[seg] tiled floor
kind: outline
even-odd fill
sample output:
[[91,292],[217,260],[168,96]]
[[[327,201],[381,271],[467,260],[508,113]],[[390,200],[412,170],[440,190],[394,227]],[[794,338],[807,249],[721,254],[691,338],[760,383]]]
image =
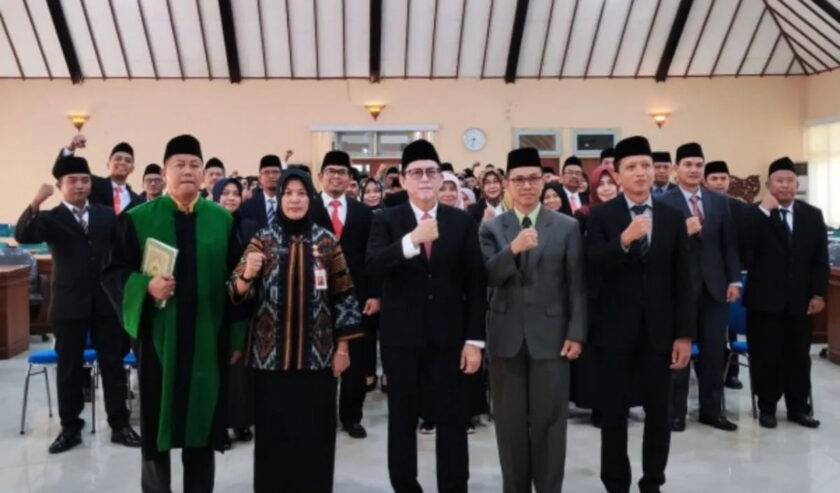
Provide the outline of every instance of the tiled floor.
[[[813,368],[817,416],[824,424],[818,431],[802,429],[781,419],[777,430],[762,430],[751,417],[748,390],[726,392],[731,417],[741,426],[738,432],[727,434],[696,423],[696,388],[692,388],[691,414],[688,430],[673,437],[665,491],[685,493],[730,492],[793,493],[832,493],[840,491],[840,368],[814,355]],[[97,413],[98,434],[92,436],[86,427],[82,445],[67,453],[55,456],[47,454],[47,448],[59,429],[57,416],[48,418],[43,380],[35,379],[30,390],[30,408],[25,436],[19,436],[20,407],[26,363],[24,355],[0,363],[0,492],[89,493],[139,492],[139,451],[111,445],[100,398]],[[386,465],[386,405],[382,393],[369,394],[364,423],[371,435],[365,440],[357,441],[339,433],[334,492],[339,493],[377,493],[390,491]],[[599,435],[580,414],[569,425],[565,491],[579,493],[604,491],[598,478],[600,444]],[[470,489],[474,492],[501,492],[500,475],[493,427],[482,427],[470,439],[471,467]],[[217,457],[216,491],[228,493],[251,492],[252,446],[244,445]],[[420,436],[420,477],[426,491],[434,492],[434,436]],[[636,480],[640,470],[641,412],[634,411],[631,427],[631,456]],[[174,455],[173,478],[180,475],[179,461]],[[179,481],[175,481],[175,491],[179,491]],[[83,416],[89,420],[89,408]],[[783,405],[778,416],[784,417]]]

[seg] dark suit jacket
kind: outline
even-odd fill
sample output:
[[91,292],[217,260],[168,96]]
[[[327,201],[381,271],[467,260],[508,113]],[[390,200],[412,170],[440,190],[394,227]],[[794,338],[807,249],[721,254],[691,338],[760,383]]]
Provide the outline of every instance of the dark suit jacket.
[[89,234],[85,233],[72,212],[63,203],[50,210],[35,213],[30,207],[26,208],[18,221],[15,232],[15,239],[21,243],[47,243],[53,259],[51,320],[77,320],[90,318],[116,316],[114,311],[100,283],[101,272],[110,262],[116,231],[116,219],[112,209],[91,203],[89,211]]
[[748,229],[747,222],[749,218],[751,206],[746,202],[740,199],[733,197],[728,197],[730,208],[732,215],[736,234],[738,241],[738,251],[740,263],[740,267],[742,271],[747,269],[749,251],[747,247],[747,233]]
[[[363,307],[366,299],[379,297],[380,291],[378,284],[367,275],[366,263],[367,248],[373,216],[372,210],[360,202],[347,198],[347,214],[340,242],[354,285],[357,298]],[[334,233],[330,216],[319,194],[312,199],[313,206],[311,211],[314,222]]]
[[[561,187],[560,193],[562,201],[562,205],[559,212],[568,215],[566,216],[574,217],[572,212],[571,207],[568,196],[566,192],[565,187]],[[580,200],[581,202],[580,206],[584,205],[589,204],[589,195],[587,191],[583,193],[579,193]]]
[[[265,228],[267,225],[267,216],[265,206],[265,202],[264,193],[261,188],[254,191],[252,198],[243,203],[239,210],[240,215],[244,218],[250,219],[257,223],[259,229]],[[279,201],[278,203],[278,209],[280,206]]]
[[[701,194],[701,202],[703,213],[702,231],[690,237],[689,242],[691,248],[693,289],[695,296],[699,296],[704,284],[713,298],[722,303],[726,303],[726,291],[729,284],[741,281],[737,233],[736,235],[733,216],[730,210],[729,198],[707,189],[703,188]],[[680,187],[676,187],[654,199],[675,208],[685,219],[693,216]]]
[[368,274],[383,280],[380,319],[380,341],[383,346],[420,348],[428,345],[449,348],[460,347],[468,340],[484,340],[487,290],[486,276],[478,240],[478,226],[466,212],[443,205],[438,205],[437,214],[439,237],[433,244],[430,261],[423,252],[409,260],[403,256],[402,239],[418,225],[409,202],[399,206],[385,209],[374,215],[367,253]]
[[591,272],[599,278],[594,281],[599,287],[590,341],[599,346],[633,350],[639,336],[648,337],[653,349],[662,352],[670,351],[675,339],[696,336],[695,299],[691,291],[692,286],[689,246],[684,218],[677,212],[664,204],[654,202],[652,214],[652,235],[648,253],[642,258],[635,246],[625,253],[620,243],[620,236],[632,220],[625,198],[622,193],[616,198],[591,209],[588,225],[588,260]]
[[[679,187],[678,186],[678,185],[670,181],[666,187],[665,193],[669,192],[674,189]],[[655,185],[651,187],[651,192],[654,198],[655,197],[659,197],[659,195],[655,193],[654,192]]]
[[826,297],[829,273],[826,227],[820,209],[796,199],[793,208],[793,234],[791,244],[787,239],[787,234],[778,209],[773,211],[768,218],[757,206],[750,206],[748,218],[747,247],[749,251],[748,279],[745,287],[744,304],[747,308],[772,313],[786,313],[805,316],[809,302],[813,296]]

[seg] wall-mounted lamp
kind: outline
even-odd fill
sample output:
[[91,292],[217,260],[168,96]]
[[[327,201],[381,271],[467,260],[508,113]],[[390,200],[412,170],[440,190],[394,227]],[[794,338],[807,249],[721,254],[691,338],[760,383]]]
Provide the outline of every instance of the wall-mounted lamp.
[[379,115],[386,105],[377,103],[370,103],[365,105],[365,107],[374,120],[378,120],[377,119]]
[[80,132],[86,121],[91,117],[87,114],[81,113],[72,113],[68,115],[68,116],[75,128]]
[[662,127],[670,116],[670,113],[666,112],[655,112],[650,114],[659,128],[663,128]]

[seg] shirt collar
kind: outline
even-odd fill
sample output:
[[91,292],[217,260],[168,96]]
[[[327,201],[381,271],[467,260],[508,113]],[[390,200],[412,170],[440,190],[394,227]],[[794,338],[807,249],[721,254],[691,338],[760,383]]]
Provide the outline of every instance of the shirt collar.
[[541,210],[541,204],[538,204],[531,213],[526,216],[523,214],[514,206],[513,209],[517,217],[520,226],[525,217],[527,217],[530,219],[533,226],[536,226],[538,216]]
[[579,196],[579,192],[573,192],[564,186],[563,185],[563,189],[567,195],[567,196],[571,197],[572,196],[578,197]]
[[781,210],[787,210],[791,212],[792,214],[795,201],[793,202],[792,202],[787,206],[782,206],[780,203],[779,208]]
[[[419,221],[422,216],[427,213],[415,206],[415,204],[409,200],[409,203],[416,218]],[[433,218],[431,219],[436,219],[438,209],[438,205],[436,202],[434,206],[430,211],[429,209],[428,214]]]
[[346,208],[347,206],[347,199],[345,194],[342,194],[339,198],[334,198],[325,192],[321,192],[321,197],[323,201],[325,206],[330,207],[334,200],[339,200],[341,207]]
[[624,195],[624,197],[628,206],[628,209],[632,210],[632,206],[633,207],[637,205],[644,205],[652,209],[653,205],[652,195],[648,195],[647,199],[641,203],[639,204],[636,203],[631,200],[628,196]]
[[272,200],[276,203],[275,204],[277,203],[277,199],[276,195],[274,196],[270,196],[266,194],[263,192],[264,201],[266,205],[268,205],[270,200]]
[[179,211],[185,213],[194,213],[195,206],[201,196],[199,195],[196,196],[191,203],[187,204],[183,204],[173,197],[175,196],[168,195],[175,204]]
[[[62,201],[63,205],[67,207],[69,210],[75,214],[77,207],[65,201]],[[87,199],[82,209],[84,211],[89,211],[89,202]]]
[[[690,201],[692,196],[695,194],[687,190],[680,186],[679,188],[682,193],[687,201]],[[698,187],[696,194],[698,198],[698,199],[702,200],[702,187]]]
[[123,184],[121,185],[112,180],[111,179],[112,188],[119,188],[121,192],[127,190],[127,184]]

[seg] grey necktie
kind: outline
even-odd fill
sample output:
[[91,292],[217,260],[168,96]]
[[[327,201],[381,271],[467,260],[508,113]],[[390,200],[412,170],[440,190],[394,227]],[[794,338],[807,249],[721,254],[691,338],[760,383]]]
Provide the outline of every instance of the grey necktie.
[[88,222],[84,218],[84,214],[88,212],[88,208],[87,206],[82,209],[73,208],[73,212],[79,224],[86,234],[88,234]]
[[267,221],[269,225],[274,223],[276,218],[276,200],[273,198],[269,198],[268,200]]
[[[638,247],[640,255],[644,256],[648,253],[649,249],[649,243],[647,235],[645,235],[640,238],[634,242]],[[631,209],[636,216],[644,215],[649,205],[644,204],[642,205],[634,205]]]

